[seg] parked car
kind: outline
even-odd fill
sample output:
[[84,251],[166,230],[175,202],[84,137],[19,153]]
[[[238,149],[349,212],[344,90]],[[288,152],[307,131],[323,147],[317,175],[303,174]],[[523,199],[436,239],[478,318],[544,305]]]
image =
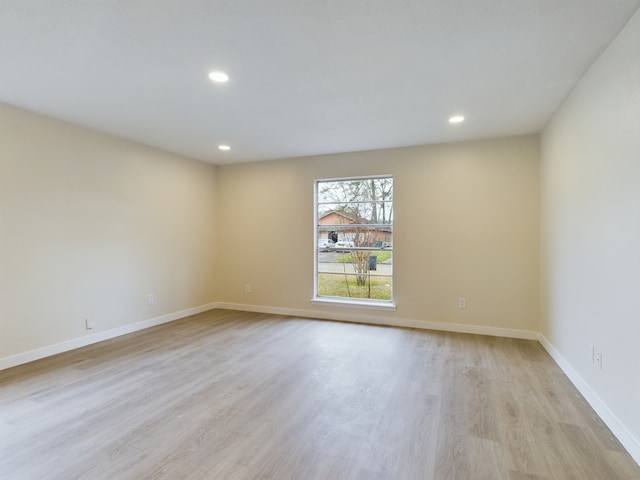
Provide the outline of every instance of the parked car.
[[318,239],[318,251],[323,252],[329,252],[333,250],[334,242],[328,239]]
[[333,250],[338,251],[336,252],[347,251],[346,249],[352,248],[355,246],[353,241],[346,240],[343,240],[336,242],[333,248]]

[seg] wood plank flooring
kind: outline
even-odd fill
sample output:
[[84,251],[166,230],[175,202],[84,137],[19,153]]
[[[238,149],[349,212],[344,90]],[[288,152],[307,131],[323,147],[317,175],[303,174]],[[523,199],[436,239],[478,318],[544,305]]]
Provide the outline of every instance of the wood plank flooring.
[[518,480],[531,479],[640,479],[640,469],[537,342],[482,336],[392,328],[216,310],[0,372],[0,479],[354,479]]

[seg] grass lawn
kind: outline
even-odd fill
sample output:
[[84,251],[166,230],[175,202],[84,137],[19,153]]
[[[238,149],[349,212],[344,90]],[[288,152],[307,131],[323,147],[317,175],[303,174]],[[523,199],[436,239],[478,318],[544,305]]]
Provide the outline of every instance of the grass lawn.
[[[392,279],[389,277],[368,277],[366,286],[358,286],[356,282],[356,276],[352,274],[347,274],[345,279],[345,274],[318,274],[318,294],[321,296],[328,296],[352,298],[368,298],[382,300],[391,300],[392,288]],[[369,278],[371,281],[369,290]]]

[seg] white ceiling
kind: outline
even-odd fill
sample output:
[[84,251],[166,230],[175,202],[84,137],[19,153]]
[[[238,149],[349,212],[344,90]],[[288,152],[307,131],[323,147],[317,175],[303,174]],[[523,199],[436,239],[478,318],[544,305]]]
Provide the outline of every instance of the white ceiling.
[[[640,0],[0,0],[0,101],[216,164],[454,141],[538,132],[590,65],[640,6]],[[225,70],[232,79],[225,85],[214,84],[206,77],[210,70]],[[467,122],[451,126],[446,120],[453,113],[465,114]],[[216,150],[221,142],[233,146],[229,153]]]

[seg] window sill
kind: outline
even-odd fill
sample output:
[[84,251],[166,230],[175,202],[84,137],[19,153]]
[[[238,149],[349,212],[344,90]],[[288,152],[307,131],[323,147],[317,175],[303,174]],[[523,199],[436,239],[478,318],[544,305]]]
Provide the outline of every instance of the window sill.
[[364,309],[392,311],[396,311],[396,307],[395,303],[389,302],[378,302],[355,300],[344,300],[336,298],[311,298],[311,303],[315,305],[331,306]]

